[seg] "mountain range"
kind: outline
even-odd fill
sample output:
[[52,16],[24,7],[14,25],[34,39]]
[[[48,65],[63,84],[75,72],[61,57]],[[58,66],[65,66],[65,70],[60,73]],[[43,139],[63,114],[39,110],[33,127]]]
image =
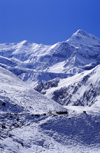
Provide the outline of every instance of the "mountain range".
[[38,44],[24,40],[24,41],[17,43],[6,43],[0,44],[0,152],[3,153],[28,153],[53,153],[51,152],[60,153],[64,153],[66,152],[71,153],[75,152],[80,153],[80,152],[89,153],[98,153],[100,150],[100,102],[100,55],[100,39],[91,34],[79,29],[68,40],[51,45]]

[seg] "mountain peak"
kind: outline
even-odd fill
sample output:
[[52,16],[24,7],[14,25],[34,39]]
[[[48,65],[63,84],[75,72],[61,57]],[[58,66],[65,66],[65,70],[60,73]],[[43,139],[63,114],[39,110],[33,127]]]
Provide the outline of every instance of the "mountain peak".
[[26,40],[24,40],[19,43],[26,46],[28,45],[33,43],[33,42]]
[[89,37],[89,33],[88,33],[85,31],[81,29],[77,30],[74,34],[81,34],[83,36]]
[[79,46],[81,44],[90,45],[94,46],[92,45],[99,45],[100,43],[100,39],[93,35],[81,29],[78,30],[74,33],[73,34],[71,37],[71,38],[68,39],[67,42],[76,46]]

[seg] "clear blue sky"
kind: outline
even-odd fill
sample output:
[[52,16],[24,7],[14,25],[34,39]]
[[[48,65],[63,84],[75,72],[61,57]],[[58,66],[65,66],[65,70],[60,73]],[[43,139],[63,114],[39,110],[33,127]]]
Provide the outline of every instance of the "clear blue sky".
[[67,40],[76,30],[81,29],[82,29],[90,33],[91,33],[100,38],[100,0],[0,0],[0,43],[7,42],[19,42],[23,40],[28,40],[33,42],[47,44],[47,45],[57,43],[55,42]]

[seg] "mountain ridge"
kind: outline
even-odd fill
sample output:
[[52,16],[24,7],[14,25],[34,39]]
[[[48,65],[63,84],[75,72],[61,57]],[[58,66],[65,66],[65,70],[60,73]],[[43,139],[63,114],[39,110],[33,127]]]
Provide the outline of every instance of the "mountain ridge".
[[[99,64],[98,63],[100,58],[100,51],[99,53],[100,47],[100,43],[96,37],[89,34],[87,34],[91,36],[89,38],[88,36],[89,41],[87,41],[87,36],[83,36],[80,32],[84,32],[82,30],[78,30],[75,34],[72,35],[72,37],[66,41],[56,43],[56,44],[48,46],[46,45],[41,44],[31,43],[25,40],[19,43],[4,44],[0,44],[0,65],[5,68],[11,71],[17,75],[22,79],[27,81],[31,79],[29,78],[27,74],[29,74],[34,78],[31,82],[31,84],[34,80],[35,82],[39,82],[43,79],[42,75],[42,71],[43,73],[45,72],[49,76],[49,80],[48,81],[53,78],[50,78],[50,73],[59,73],[59,76],[62,72],[63,73],[67,75],[73,75],[77,73],[81,72],[90,65],[90,70],[94,65],[94,67]],[[84,42],[76,39],[76,35],[77,36],[81,35],[82,39],[86,39],[87,43]],[[41,72],[41,76],[39,80],[35,77],[35,71],[38,71],[38,77]],[[91,37],[94,38],[94,44],[92,40],[91,42]],[[56,69],[59,65],[60,69]],[[74,37],[75,37],[75,39],[71,39]]]
[[24,41],[17,43],[8,43],[0,44],[0,153],[29,153],[64,153],[66,152],[71,153],[75,152],[80,153],[80,152],[89,153],[96,153],[100,152],[100,76],[99,78],[100,70],[100,40],[94,36],[82,30],[78,30],[77,32],[73,34],[71,38],[66,41],[56,43],[56,44],[48,46],[49,45],[38,44],[24,40]]

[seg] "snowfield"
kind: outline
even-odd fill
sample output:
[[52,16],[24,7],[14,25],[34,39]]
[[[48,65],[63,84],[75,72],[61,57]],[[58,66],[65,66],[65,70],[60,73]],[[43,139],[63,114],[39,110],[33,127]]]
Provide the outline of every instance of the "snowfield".
[[21,42],[17,43],[6,43],[0,44],[0,153],[69,153],[100,153],[100,76],[100,40],[94,36],[82,30],[79,30],[73,34],[72,37],[65,41],[56,43],[56,44],[49,46],[41,44],[32,43],[25,40]]

